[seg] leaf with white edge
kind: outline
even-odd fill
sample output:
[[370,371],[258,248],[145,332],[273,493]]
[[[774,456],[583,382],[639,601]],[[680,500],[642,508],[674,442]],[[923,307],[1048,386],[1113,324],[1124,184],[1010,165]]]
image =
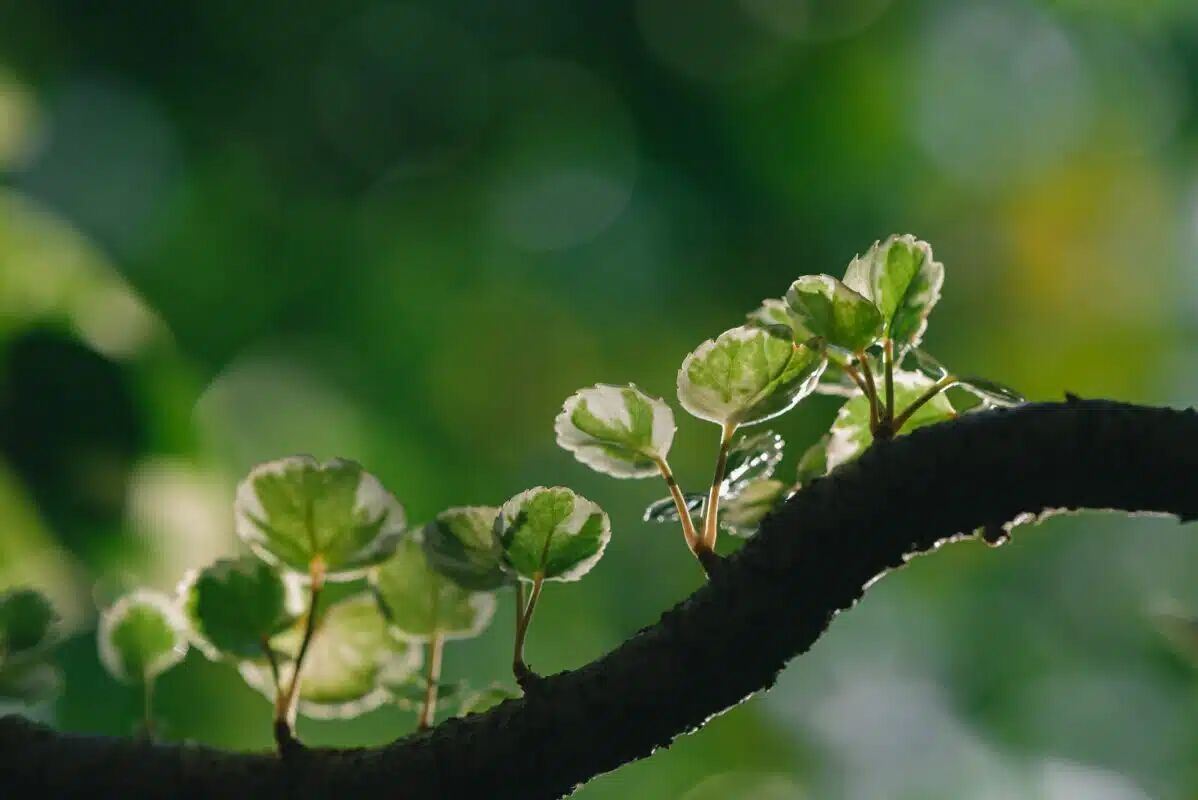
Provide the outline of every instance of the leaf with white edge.
[[934,381],[938,381],[948,376],[950,371],[939,361],[930,354],[923,350],[918,348],[913,348],[911,354],[914,361],[916,370],[924,375]]
[[598,384],[591,387],[580,390],[566,400],[555,421],[556,442],[563,448],[573,453],[578,460],[599,472],[620,478],[642,478],[658,474],[657,461],[665,457],[671,445],[676,428],[672,410],[663,400],[650,397],[631,384],[624,386]]
[[1026,402],[1026,398],[1014,389],[999,383],[982,378],[970,377],[958,379],[955,385],[976,396],[986,405],[992,407],[1010,407]]
[[865,255],[854,258],[846,271],[844,284],[872,301],[881,313],[884,335],[890,337],[901,348],[918,345],[926,328],[928,315],[940,297],[944,276],[944,266],[934,259],[930,245],[910,235],[892,235],[883,241],[874,243]]
[[[845,403],[841,408],[831,429],[827,450],[827,466],[829,471],[854,458],[866,449],[872,441],[869,420],[869,404],[864,395],[858,395]],[[905,423],[899,433],[906,433],[917,428],[954,418],[956,413],[951,403],[944,393],[940,392],[918,409]],[[934,381],[917,372],[896,371],[894,375],[894,387],[895,407],[901,412],[934,385]]]
[[720,506],[719,521],[724,528],[735,535],[742,536],[750,536],[756,531],[762,520],[786,498],[788,491],[787,485],[781,481],[766,479],[760,479],[748,483],[735,495],[727,500]]
[[263,655],[263,645],[293,624],[302,611],[302,594],[297,582],[285,580],[271,565],[249,556],[236,559],[222,559],[203,569],[190,571],[180,584],[178,592],[181,607],[190,624],[193,644],[211,660],[253,658]]
[[423,533],[417,530],[404,539],[391,557],[370,573],[369,579],[390,622],[402,639],[424,643],[439,634],[446,639],[470,638],[478,635],[490,622],[495,612],[496,602],[494,593],[469,591],[432,567],[422,543]]
[[829,469],[827,452],[830,439],[830,435],[826,434],[804,452],[798,463],[796,471],[796,482],[800,485],[805,485],[818,478],[825,476]]
[[863,350],[875,342],[882,331],[882,319],[878,309],[871,300],[828,274],[803,276],[794,282],[787,293],[786,301],[803,326],[815,336],[822,337],[831,345],[853,353]]
[[[319,719],[349,718],[368,712],[386,703],[391,696],[387,686],[399,684],[416,673],[422,662],[422,648],[397,637],[372,593],[362,592],[330,605],[321,616],[304,661],[298,692],[298,711],[306,716]],[[290,682],[294,669],[294,658],[302,641],[303,625],[301,621],[271,641],[272,648],[285,659],[280,665],[280,677],[285,685]],[[272,699],[275,689],[269,666],[262,660],[247,660],[238,665],[242,676],[250,686]]]
[[743,436],[733,442],[728,452],[726,467],[726,476],[720,490],[722,498],[737,495],[749,482],[770,477],[783,457],[785,442],[780,435],[770,430],[766,430]]
[[723,425],[749,425],[769,419],[784,413],[813,391],[827,363],[823,350],[780,336],[775,330],[741,326],[728,330],[715,339],[706,341],[686,357],[678,374],[678,397],[684,408],[696,417]]
[[62,673],[59,668],[39,659],[33,659],[0,664],[0,702],[8,701],[31,705],[50,699],[61,692],[63,681]]
[[504,567],[523,581],[533,581],[539,572],[546,580],[575,581],[585,575],[601,558],[610,538],[610,524],[608,516],[598,505],[565,487],[537,487],[516,495],[501,507],[497,528],[504,553]]
[[[681,520],[676,505],[672,496],[667,496],[651,503],[645,510],[643,514],[643,521],[656,523],[675,522]],[[706,495],[697,493],[684,494],[685,504],[693,518],[701,518]]]
[[465,694],[460,705],[458,716],[464,716],[486,712],[508,700],[517,699],[521,697],[519,693],[499,685],[493,685],[483,689]]
[[235,502],[236,533],[264,560],[307,574],[313,561],[321,560],[328,580],[350,580],[363,575],[366,568],[385,559],[391,553],[405,529],[404,509],[376,478],[354,462],[337,458],[322,464],[309,456],[292,456],[256,466],[238,487]]
[[126,683],[143,683],[152,680],[182,660],[187,651],[186,620],[177,605],[165,594],[145,589],[138,589],[122,597],[101,615],[98,631],[98,648],[101,662],[113,677]]
[[495,589],[510,583],[510,577],[502,568],[502,548],[494,531],[499,509],[495,507],[455,507],[443,511],[423,529],[423,542],[426,554],[432,566],[464,588],[479,591]]
[[33,651],[47,642],[54,624],[59,618],[48,599],[38,591],[28,588],[19,588],[0,593],[0,662],[6,657]]
[[789,328],[793,340],[802,342],[808,340],[812,335],[803,325],[800,319],[785,301],[779,298],[765,299],[759,307],[747,315],[748,324],[768,328],[780,327]]

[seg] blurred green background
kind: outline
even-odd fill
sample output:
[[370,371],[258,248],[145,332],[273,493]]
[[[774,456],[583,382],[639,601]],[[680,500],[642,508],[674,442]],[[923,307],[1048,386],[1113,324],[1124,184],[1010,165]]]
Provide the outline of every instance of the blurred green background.
[[[1076,394],[1189,404],[1198,393],[1198,7],[1190,0],[735,0],[344,2],[185,2],[42,0],[0,6],[0,585],[36,584],[54,597],[72,634],[60,651],[67,687],[57,701],[29,712],[64,729],[126,734],[136,725],[140,696],[104,675],[94,649],[95,610],[135,584],[171,589],[184,570],[232,550],[231,488],[253,462],[296,452],[354,457],[380,476],[420,522],[450,504],[496,504],[530,485],[567,483],[609,510],[615,532],[606,557],[584,582],[550,586],[529,639],[529,661],[542,672],[582,665],[626,638],[701,583],[676,531],[639,521],[661,485],[599,477],[554,446],[551,422],[564,397],[585,384],[630,381],[670,398],[681,357],[802,273],[841,272],[852,255],[890,232],[912,232],[932,243],[948,274],[926,347],[951,366],[1004,381],[1041,400]],[[885,579],[768,693],[649,759],[593,781],[582,798],[1004,798],[1133,800],[1198,796],[1198,673],[1157,630],[1152,614],[1165,606],[1198,613],[1198,537],[1170,521],[1092,515],[1021,529],[1001,551],[960,543]],[[270,746],[269,705],[228,670],[193,653],[159,685],[164,735],[243,749]],[[514,609],[509,595],[485,636],[447,649],[446,672],[482,683],[506,677]],[[300,722],[305,740],[348,745],[383,742],[412,728],[412,715],[386,709],[347,723]],[[687,489],[708,480],[717,430],[680,414],[674,468]],[[784,471],[829,422],[837,404],[817,397],[777,425],[792,446]]]

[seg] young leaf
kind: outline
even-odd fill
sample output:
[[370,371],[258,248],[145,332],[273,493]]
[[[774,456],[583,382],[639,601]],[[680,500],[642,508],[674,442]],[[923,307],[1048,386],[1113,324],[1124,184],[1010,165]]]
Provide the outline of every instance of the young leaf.
[[827,452],[830,439],[830,435],[826,434],[805,451],[798,463],[796,473],[796,482],[800,485],[806,485],[817,478],[825,476],[829,470]]
[[769,478],[782,458],[785,443],[782,437],[773,431],[768,430],[743,436],[733,443],[728,452],[725,477],[721,490],[721,497],[729,497],[737,494],[749,483],[759,479]]
[[851,397],[859,391],[858,386],[844,369],[830,359],[828,365],[815,389],[815,393],[827,396],[836,396],[846,398]]
[[296,582],[287,582],[269,565],[250,556],[236,559],[224,559],[186,576],[179,587],[180,604],[191,626],[193,644],[212,660],[228,657],[236,659],[262,656],[263,643],[289,627],[299,615],[301,600]]
[[510,576],[502,570],[502,548],[494,531],[499,509],[494,507],[455,507],[442,512],[423,529],[423,543],[426,554],[432,567],[467,589],[482,591],[498,588],[510,582]]
[[444,639],[469,638],[477,635],[491,622],[496,606],[494,594],[487,592],[473,592],[462,587],[431,566],[422,543],[422,533],[417,531],[404,538],[392,556],[371,573],[370,581],[389,620],[402,639],[424,643],[439,633]]
[[924,350],[917,348],[913,348],[911,352],[917,371],[934,381],[941,380],[949,375],[948,369],[940,362]]
[[[425,700],[428,684],[427,678],[422,675],[413,675],[402,682],[386,686],[395,705],[405,710],[412,711],[419,710]],[[438,704],[468,693],[468,686],[463,682],[441,682],[437,683]]]
[[579,391],[566,400],[554,424],[558,444],[575,455],[578,460],[598,471],[618,478],[642,478],[658,474],[656,462],[668,453],[676,428],[672,411],[664,401],[650,397],[631,384],[624,386],[599,384]]
[[497,684],[477,691],[468,693],[463,696],[458,716],[466,716],[470,714],[483,713],[508,700],[519,698],[520,694]]
[[[645,510],[643,514],[643,521],[657,523],[676,522],[680,519],[675,502],[672,496],[667,496],[651,503]],[[693,518],[701,518],[703,506],[707,495],[699,493],[685,493],[684,497],[687,507]]]
[[610,523],[607,515],[598,505],[563,487],[537,487],[518,494],[501,507],[497,528],[504,555],[504,567],[523,581],[533,581],[538,572],[547,580],[574,581],[585,575],[600,559],[610,538]]
[[893,235],[881,242],[875,242],[865,255],[854,258],[846,272],[844,282],[847,286],[873,302],[881,314],[884,335],[890,337],[900,348],[918,345],[926,328],[926,320],[932,308],[939,299],[944,277],[944,265],[934,260],[930,245],[909,235]]
[[51,630],[58,617],[50,603],[40,592],[27,588],[19,588],[0,593],[0,662],[7,656],[13,656],[37,649],[48,640]]
[[801,342],[809,339],[813,336],[803,325],[799,317],[783,299],[771,298],[763,301],[760,307],[749,313],[746,318],[749,325],[767,328],[782,327],[790,329],[793,340]]
[[956,385],[976,396],[989,406],[1006,407],[1017,405],[1026,401],[1025,397],[1015,390],[1002,384],[982,378],[971,377],[957,380]]
[[[404,641],[396,636],[371,592],[362,592],[333,604],[324,611],[306,654],[298,692],[298,710],[310,718],[329,719],[354,717],[381,706],[391,697],[386,686],[400,683],[419,670],[422,660],[421,648]],[[302,640],[302,624],[297,624],[271,641],[272,647],[285,660],[280,666],[280,677],[285,686],[290,682],[296,656]],[[275,686],[268,666],[262,659],[240,663],[240,672],[247,683],[269,697],[274,697]]]
[[[831,430],[826,452],[828,471],[862,453],[872,441],[870,429],[868,400],[861,394],[845,402],[838,413]],[[947,420],[956,416],[953,406],[942,391],[937,394],[910,417],[898,433],[906,433],[916,428]],[[917,372],[896,371],[894,375],[894,393],[896,409],[903,410],[933,385],[934,381]]]
[[758,479],[748,483],[736,494],[723,502],[720,508],[719,523],[732,533],[739,536],[750,536],[756,531],[761,521],[786,498],[788,489],[785,483],[776,480]]
[[678,374],[678,397],[684,408],[694,416],[720,424],[747,425],[763,421],[782,414],[812,392],[827,363],[823,350],[778,335],[775,330],[741,326],[728,330],[715,339],[706,341],[686,357]]
[[98,648],[101,661],[112,676],[127,683],[146,683],[181,661],[187,652],[186,621],[178,608],[167,595],[140,588],[122,597],[101,615],[98,631]]
[[237,533],[264,560],[307,574],[313,561],[322,561],[328,580],[350,580],[363,574],[366,568],[389,556],[405,528],[403,507],[376,479],[355,462],[336,459],[321,464],[309,456],[293,456],[256,466],[237,488],[235,514]]
[[854,353],[865,349],[875,342],[882,331],[882,319],[873,302],[832,276],[820,274],[801,277],[792,284],[786,296],[786,301],[803,326],[815,336],[823,337],[828,344]]

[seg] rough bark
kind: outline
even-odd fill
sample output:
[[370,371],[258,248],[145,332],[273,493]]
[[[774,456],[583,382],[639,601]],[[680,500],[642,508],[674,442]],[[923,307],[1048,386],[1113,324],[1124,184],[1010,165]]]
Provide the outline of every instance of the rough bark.
[[229,753],[207,748],[58,733],[13,716],[0,721],[0,788],[58,797],[244,797],[556,798],[592,777],[648,755],[755,692],[768,688],[787,661],[810,648],[838,612],[852,606],[872,581],[910,558],[973,530],[1051,508],[1090,508],[1162,512],[1187,520],[1198,516],[1198,414],[1180,411],[1074,399],[970,415],[874,446],[858,460],[797,493],[738,554],[723,562],[707,585],[605,656],[578,669],[545,678],[528,693],[485,714],[454,720],[379,748],[337,751],[310,750],[283,761],[272,754]]

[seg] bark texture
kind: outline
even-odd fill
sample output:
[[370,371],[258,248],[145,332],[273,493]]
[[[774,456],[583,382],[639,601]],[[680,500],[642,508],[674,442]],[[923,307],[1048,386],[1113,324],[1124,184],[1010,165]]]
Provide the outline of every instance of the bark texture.
[[873,580],[914,556],[977,529],[1054,508],[1165,512],[1187,521],[1198,515],[1198,413],[1073,398],[1064,403],[1040,403],[970,415],[874,446],[860,458],[798,492],[736,555],[719,564],[708,584],[608,654],[587,665],[536,682],[524,698],[507,702],[489,713],[451,720],[378,749],[308,750],[282,761],[273,754],[230,753],[198,746],[162,744],[60,733],[15,717],[0,719],[0,789],[58,797],[236,797],[557,798],[590,778],[646,756],[770,684],[787,661],[809,649],[839,612],[851,607]]

